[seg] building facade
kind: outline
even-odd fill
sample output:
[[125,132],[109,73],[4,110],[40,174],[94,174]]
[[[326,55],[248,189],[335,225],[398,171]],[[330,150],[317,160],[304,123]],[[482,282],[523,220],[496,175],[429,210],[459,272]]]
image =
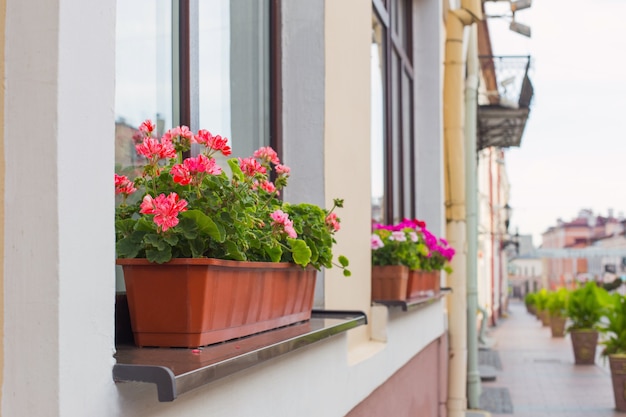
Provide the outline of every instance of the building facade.
[[[445,1],[430,0],[214,2],[220,13],[202,9],[207,2],[183,1],[138,2],[134,8],[122,1],[0,1],[2,79],[0,90],[3,164],[3,231],[1,409],[4,416],[284,416],[447,415],[448,377],[447,317],[444,301],[439,299],[413,311],[373,304],[370,295],[370,232],[375,184],[383,182],[380,210],[390,223],[404,216],[425,219],[433,233],[445,235],[442,93]],[[316,290],[316,308],[363,311],[369,323],[200,387],[169,402],[158,402],[154,384],[114,381],[111,371],[115,365],[115,252],[112,175],[115,165],[131,155],[116,146],[117,138],[143,118],[154,118],[169,127],[187,123],[194,130],[218,123],[218,133],[231,136],[236,152],[246,153],[260,144],[277,146],[283,161],[294,170],[285,200],[330,206],[337,197],[345,200],[337,251],[350,258],[352,277],[345,279],[337,268],[325,271]],[[378,142],[370,139],[374,128],[379,130],[386,158],[380,170]],[[207,72],[217,67],[221,77],[216,83]]]

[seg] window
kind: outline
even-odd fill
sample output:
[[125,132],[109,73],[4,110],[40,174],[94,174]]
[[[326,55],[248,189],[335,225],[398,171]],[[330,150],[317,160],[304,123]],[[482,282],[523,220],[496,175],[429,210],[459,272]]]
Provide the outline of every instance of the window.
[[404,217],[416,218],[416,148],[414,138],[414,119],[413,115],[414,103],[414,79],[412,57],[412,4],[410,0],[373,0],[374,8],[372,22],[371,70],[372,88],[372,134],[371,138],[372,150],[372,200],[374,220],[388,223],[400,220]]
[[156,122],[159,136],[172,126],[173,109],[172,88],[172,8],[169,0],[136,0],[131,2],[118,0],[117,9],[115,113],[116,117],[115,142],[115,150],[116,172],[134,177],[134,169],[138,164],[132,138],[140,124],[148,118]]
[[276,117],[270,92],[274,90],[277,79],[274,63],[277,54],[273,47],[272,20],[277,14],[277,0],[205,0],[198,2],[187,0],[118,0],[117,9],[116,104],[116,172],[131,174],[136,163],[132,138],[141,122],[148,118],[156,122],[159,136],[172,127],[180,124],[189,126],[193,131],[202,128],[230,139],[233,156],[248,156],[260,146],[278,146]]
[[[141,164],[136,153],[133,138],[143,120],[150,119],[155,122],[158,137],[176,125],[188,125],[192,131],[202,128],[228,138],[233,149],[233,156],[248,156],[259,147],[271,145],[280,152],[279,139],[280,113],[278,106],[279,76],[279,0],[134,0],[130,1],[117,0],[116,31],[115,146],[115,172],[133,178],[140,174],[138,168]],[[120,270],[118,270],[117,291],[125,291]]]

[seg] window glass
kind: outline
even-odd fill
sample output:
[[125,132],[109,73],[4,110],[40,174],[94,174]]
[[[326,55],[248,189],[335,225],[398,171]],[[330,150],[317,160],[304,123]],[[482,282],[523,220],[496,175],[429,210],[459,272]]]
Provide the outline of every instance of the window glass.
[[270,143],[270,46],[269,24],[270,18],[270,0],[204,0],[199,3],[198,23],[199,75],[199,126],[229,139],[234,156],[248,156],[255,150]]
[[415,177],[417,157],[414,134],[413,95],[413,69],[410,52],[412,31],[411,22],[412,4],[410,0],[391,0],[384,3],[373,1],[373,29],[371,75],[372,83],[372,202],[373,220],[388,223],[398,222],[406,217],[413,219],[416,215],[417,182]]
[[374,12],[372,20],[371,68],[371,167],[372,177],[371,181],[372,187],[371,191],[372,199],[372,212],[373,220],[377,222],[382,222],[384,215],[384,185],[385,149],[384,145],[385,127],[385,85],[384,81],[385,77],[384,58],[385,54],[383,42],[383,38],[385,29]]
[[137,132],[139,126],[145,119],[150,119],[156,123],[159,136],[172,125],[172,49],[171,45],[172,33],[171,0],[136,0],[130,1],[118,0],[117,5],[116,40],[116,65],[115,110],[116,125],[115,134],[115,157],[116,163],[115,172],[135,177],[135,167],[139,164],[134,147],[133,137]]

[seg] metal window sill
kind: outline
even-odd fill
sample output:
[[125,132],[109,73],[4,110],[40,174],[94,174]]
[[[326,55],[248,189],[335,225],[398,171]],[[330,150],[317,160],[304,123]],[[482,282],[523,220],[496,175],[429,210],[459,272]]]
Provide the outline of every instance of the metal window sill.
[[139,348],[127,345],[117,347],[116,362],[113,368],[113,377],[116,382],[130,381],[152,383],[157,385],[158,400],[162,402],[172,401],[182,394],[243,370],[367,323],[366,313],[358,311],[335,311],[313,310],[311,320],[243,338],[197,349],[171,348]]
[[448,287],[442,287],[438,293],[431,295],[423,296],[405,300],[381,301],[374,300],[373,303],[376,304],[384,305],[388,307],[401,307],[403,311],[410,311],[419,309],[425,307],[438,301],[446,295],[452,292],[452,289]]

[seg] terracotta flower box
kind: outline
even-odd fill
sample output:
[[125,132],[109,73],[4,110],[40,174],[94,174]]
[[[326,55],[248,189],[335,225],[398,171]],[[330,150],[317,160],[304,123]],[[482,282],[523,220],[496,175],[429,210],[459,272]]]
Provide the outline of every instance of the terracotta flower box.
[[174,259],[164,264],[151,263],[144,259],[118,259],[117,263],[123,267],[131,322],[135,343],[139,346],[178,347],[196,347],[225,341],[311,319],[317,270],[286,263],[245,262],[211,259]]

